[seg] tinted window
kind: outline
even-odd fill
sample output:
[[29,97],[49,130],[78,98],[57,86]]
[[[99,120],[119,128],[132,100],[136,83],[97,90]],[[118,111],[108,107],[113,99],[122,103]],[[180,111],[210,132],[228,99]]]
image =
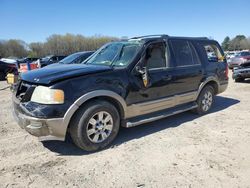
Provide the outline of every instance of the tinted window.
[[57,59],[57,57],[53,57],[52,56],[51,61],[56,61]]
[[80,53],[74,53],[76,54],[72,54],[66,57],[59,61],[59,63],[70,64],[71,63],[81,55]]
[[195,51],[192,52],[192,51],[188,42],[184,40],[171,40],[171,44],[174,54],[176,62],[176,66],[184,66],[197,64],[198,63],[197,59],[196,62],[193,57],[194,54],[195,56]]
[[200,64],[201,63],[197,53],[192,43],[189,43],[189,44],[191,48],[192,56],[194,65],[195,64]]

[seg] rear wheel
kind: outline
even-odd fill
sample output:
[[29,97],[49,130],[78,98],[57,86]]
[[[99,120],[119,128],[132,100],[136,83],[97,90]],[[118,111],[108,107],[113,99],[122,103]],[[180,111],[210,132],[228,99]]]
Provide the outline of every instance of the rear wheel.
[[117,110],[113,105],[108,102],[104,101],[98,101],[94,101],[89,103],[85,106],[80,109],[74,116],[70,125],[70,134],[74,143],[80,148],[87,151],[94,151],[102,149],[110,144],[114,140],[118,133],[120,125],[120,118],[119,114]]
[[200,93],[200,94],[197,100],[198,107],[195,110],[194,108],[194,112],[200,114],[204,114],[208,112],[211,108],[214,101],[214,90],[212,86],[208,85],[209,86],[205,86]]

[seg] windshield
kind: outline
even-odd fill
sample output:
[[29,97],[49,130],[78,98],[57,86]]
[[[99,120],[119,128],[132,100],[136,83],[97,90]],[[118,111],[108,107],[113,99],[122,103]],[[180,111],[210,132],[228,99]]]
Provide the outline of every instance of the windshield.
[[102,47],[95,53],[83,63],[87,64],[100,65],[105,65],[119,67],[123,67],[128,65],[133,59],[138,52],[141,47],[141,43],[136,41],[131,42],[125,41],[127,42],[115,42],[107,44]]
[[68,64],[72,63],[72,62],[82,54],[78,53],[74,53],[76,54],[72,54],[59,61],[59,63]]

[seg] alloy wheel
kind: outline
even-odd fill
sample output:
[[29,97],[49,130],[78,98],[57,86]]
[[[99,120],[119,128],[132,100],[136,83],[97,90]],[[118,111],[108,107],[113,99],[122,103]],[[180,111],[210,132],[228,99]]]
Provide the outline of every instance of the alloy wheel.
[[201,102],[202,102],[202,108],[204,112],[205,110],[205,112],[209,110],[212,104],[213,100],[213,96],[211,92],[212,91],[207,91],[204,95],[204,96]]
[[104,111],[100,111],[92,116],[89,121],[87,127],[87,135],[90,141],[94,143],[100,143],[106,140],[110,135],[112,131],[113,127],[113,119],[111,115],[108,112]]

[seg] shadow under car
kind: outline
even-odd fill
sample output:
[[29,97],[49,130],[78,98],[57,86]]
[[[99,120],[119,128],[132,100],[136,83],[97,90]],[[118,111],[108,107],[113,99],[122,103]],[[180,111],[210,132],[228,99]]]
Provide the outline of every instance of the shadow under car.
[[[121,128],[117,137],[111,145],[110,147],[106,148],[107,149],[120,145],[126,142],[131,140],[140,138],[160,131],[172,127],[176,127],[181,125],[186,122],[192,121],[201,116],[190,112],[189,112],[185,112],[173,116],[142,125],[130,128]],[[44,146],[51,151],[59,154],[60,155],[86,155],[95,153],[97,152],[90,152],[84,151],[75,146],[71,140],[69,134],[66,138],[65,142],[59,141],[44,141],[42,142]],[[209,114],[215,113],[219,111],[223,110],[236,104],[240,102],[239,100],[231,98],[220,96],[215,96],[215,102]]]

